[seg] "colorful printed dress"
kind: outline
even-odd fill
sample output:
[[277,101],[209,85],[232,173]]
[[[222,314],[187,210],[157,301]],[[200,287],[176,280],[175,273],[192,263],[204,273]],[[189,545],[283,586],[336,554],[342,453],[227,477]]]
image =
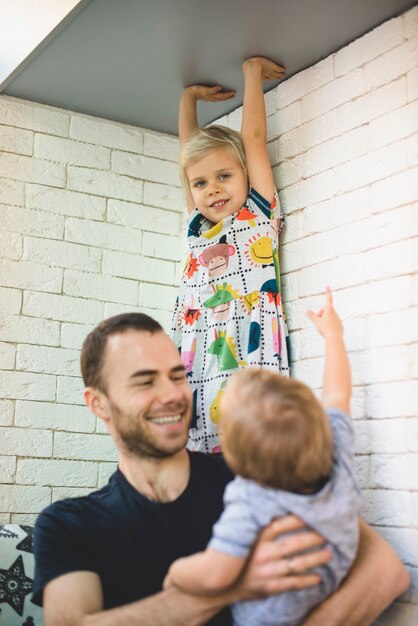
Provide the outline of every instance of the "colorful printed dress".
[[189,218],[188,240],[190,251],[183,273],[172,325],[173,338],[181,353],[181,359],[186,369],[193,392],[194,412],[188,445],[189,449],[205,452],[220,452],[217,426],[220,416],[220,399],[228,379],[237,369],[247,366],[260,366],[289,375],[287,340],[288,333],[280,296],[280,275],[278,249],[279,215],[276,198],[271,204],[252,188],[242,210],[214,224],[194,209]]

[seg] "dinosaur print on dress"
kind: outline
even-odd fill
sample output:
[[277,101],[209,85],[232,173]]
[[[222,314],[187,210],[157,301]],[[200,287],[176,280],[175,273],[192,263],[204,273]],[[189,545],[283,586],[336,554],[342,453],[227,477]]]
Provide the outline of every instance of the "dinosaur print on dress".
[[238,362],[236,356],[236,348],[233,337],[226,334],[226,331],[215,331],[215,339],[208,348],[209,353],[217,356],[219,370],[222,371],[238,368]]
[[237,290],[234,290],[230,284],[229,286],[226,282],[221,285],[219,283],[216,287],[212,285],[214,295],[207,299],[203,304],[205,307],[210,308],[214,319],[218,321],[224,321],[229,318],[230,308],[230,302],[240,297]]

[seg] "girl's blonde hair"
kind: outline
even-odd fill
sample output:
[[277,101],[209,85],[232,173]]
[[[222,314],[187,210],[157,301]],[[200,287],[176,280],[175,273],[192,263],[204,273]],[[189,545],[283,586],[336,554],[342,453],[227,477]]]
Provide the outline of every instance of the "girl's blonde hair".
[[199,128],[193,134],[181,147],[179,160],[180,174],[183,187],[186,192],[190,190],[189,182],[186,172],[187,167],[192,163],[200,160],[209,152],[213,150],[226,147],[230,150],[242,167],[247,177],[247,165],[244,147],[241,135],[236,131],[220,125],[213,125],[206,128]]
[[301,382],[267,370],[248,368],[235,373],[232,377],[225,392],[233,395],[227,412],[223,411],[221,421],[221,435],[223,452],[226,460],[235,473],[269,487],[300,493],[316,491],[329,476],[332,464],[332,434],[328,419],[320,403],[309,388]]

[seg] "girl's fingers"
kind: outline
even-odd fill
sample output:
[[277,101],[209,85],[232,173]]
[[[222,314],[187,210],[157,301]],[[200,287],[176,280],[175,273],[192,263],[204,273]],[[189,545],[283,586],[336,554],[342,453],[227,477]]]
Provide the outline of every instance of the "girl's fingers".
[[280,72],[274,71],[276,72],[266,73],[264,76],[265,79],[270,80],[279,79],[283,77],[284,76],[284,72]]
[[234,97],[236,92],[234,91],[229,91],[225,92],[221,92],[217,95],[225,99],[226,99]]
[[232,98],[235,96],[236,92],[235,90],[231,90],[227,91],[215,90],[211,95],[212,98],[218,100],[224,100]]

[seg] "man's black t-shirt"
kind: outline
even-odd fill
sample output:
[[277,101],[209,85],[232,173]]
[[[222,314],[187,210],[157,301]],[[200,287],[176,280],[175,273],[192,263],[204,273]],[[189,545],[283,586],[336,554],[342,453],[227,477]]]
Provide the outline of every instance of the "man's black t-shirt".
[[[198,453],[190,453],[191,464],[189,481],[185,490],[175,501],[164,503],[151,501],[134,489],[118,469],[104,488],[87,496],[53,503],[40,514],[35,526],[34,547],[36,563],[33,600],[38,604],[42,604],[42,591],[47,583],[58,576],[75,571],[92,571],[99,575],[103,589],[104,609],[114,608],[149,596],[161,591],[164,578],[171,563],[176,559],[205,549],[211,535],[212,526],[223,510],[223,494],[226,484],[234,477],[220,456],[211,456]],[[228,623],[225,610],[209,623],[219,625]]]

